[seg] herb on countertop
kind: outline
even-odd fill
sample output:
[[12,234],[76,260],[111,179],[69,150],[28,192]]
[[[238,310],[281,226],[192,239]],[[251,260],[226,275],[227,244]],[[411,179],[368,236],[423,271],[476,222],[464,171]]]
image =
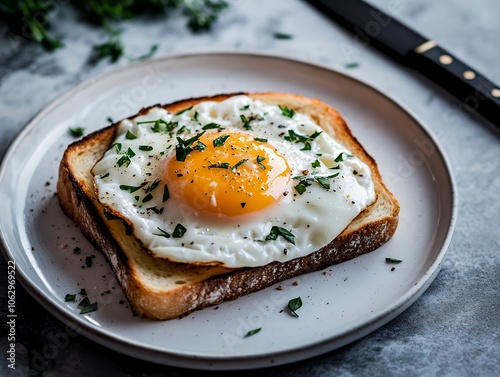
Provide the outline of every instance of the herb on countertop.
[[[61,4],[48,0],[5,0],[0,6],[0,24],[5,24],[8,29],[7,38],[16,46],[31,40],[40,44],[45,50],[50,51],[63,47],[62,37],[51,35],[50,30],[52,23],[58,22],[57,16],[63,13],[58,9],[66,4],[76,10],[86,22],[96,25],[104,29],[108,34],[108,41],[94,47],[98,58],[109,57],[112,62],[116,62],[125,54],[119,31],[111,28],[110,23],[129,20],[135,17],[153,17],[159,15],[166,15],[176,10],[184,13],[188,17],[187,27],[194,32],[206,31],[211,29],[221,11],[230,6],[225,0],[171,0],[167,1],[149,0],[130,0],[125,2],[116,0],[65,2]],[[148,58],[156,52],[158,45],[153,45],[148,53],[137,58],[129,58],[129,60],[140,60]]]

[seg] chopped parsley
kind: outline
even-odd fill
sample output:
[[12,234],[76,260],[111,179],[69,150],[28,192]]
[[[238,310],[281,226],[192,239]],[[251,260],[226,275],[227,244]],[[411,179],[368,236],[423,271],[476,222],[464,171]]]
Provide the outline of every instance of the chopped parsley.
[[310,165],[314,168],[319,168],[321,165],[320,161],[317,159]]
[[183,225],[179,224],[177,224],[172,235],[173,238],[179,238],[183,237],[187,230]]
[[266,166],[261,163],[265,160],[265,158],[259,155],[256,159],[257,163],[262,170],[266,170]]
[[75,127],[77,128],[69,128],[69,130],[68,130],[71,135],[76,138],[79,137],[83,136],[85,131],[85,128],[79,127]]
[[248,337],[258,333],[263,328],[258,328],[248,331],[246,335],[244,336],[247,337]]
[[125,137],[126,139],[131,140],[136,139],[137,137],[134,133],[129,130],[128,130]]
[[353,63],[349,63],[345,65],[345,68],[349,69],[356,68],[359,66],[359,63],[355,62],[351,62]]
[[293,38],[294,37],[290,34],[283,33],[277,32],[274,33],[274,38],[279,39],[283,39],[288,40]]
[[402,261],[402,260],[394,258],[388,257],[384,259],[386,260],[385,261],[389,263],[401,263]]
[[266,236],[265,241],[275,240],[280,236],[282,237],[289,242],[295,245],[295,235],[286,229],[282,227],[276,226],[272,226],[270,233]]
[[144,203],[148,202],[153,199],[153,196],[150,192],[149,194],[145,196],[142,200],[142,203]]
[[111,148],[115,147],[116,153],[121,153],[122,144],[120,143],[114,143],[111,147]]
[[[186,157],[194,150],[203,151],[207,147],[198,139],[206,132],[204,131],[200,133],[189,139],[185,140],[179,137],[177,137],[178,144],[176,146],[176,161],[185,161]],[[194,147],[193,145],[196,141],[197,143]]]
[[127,156],[131,158],[135,156],[136,155],[134,151],[129,147],[127,150],[126,155],[127,153]]
[[241,160],[234,165],[231,169],[231,170],[235,170],[236,169],[240,166],[247,161],[247,159],[243,159]]
[[229,162],[221,162],[223,163],[218,163],[209,165],[208,168],[214,168],[229,169],[230,167],[230,166]]
[[139,186],[138,186],[120,185],[119,187],[121,190],[128,191],[131,193],[132,193],[140,189],[146,185],[147,183],[146,181]]
[[250,105],[248,104],[239,109],[241,111],[243,111],[249,109]]
[[126,165],[127,168],[131,162],[131,161],[129,157],[130,156],[124,155],[117,161],[117,165],[120,167],[124,165]]
[[95,303],[89,304],[85,306],[81,309],[80,314],[86,314],[97,310],[98,309],[97,302],[93,302]]
[[[89,298],[87,297],[84,297],[78,304],[77,306],[80,307],[85,307],[91,304]],[[86,294],[84,295],[86,296]]]
[[311,150],[311,145],[307,140],[304,144],[304,147],[299,150],[303,151]]
[[209,123],[202,127],[203,130],[215,129],[222,128],[222,126],[220,124],[212,122],[213,123]]
[[250,120],[246,118],[246,116],[242,114],[239,116],[243,123],[243,128],[245,128],[247,130],[252,130],[251,126],[250,125]]
[[344,155],[348,158],[352,158],[353,156],[345,152],[341,152],[335,159],[334,161],[338,163],[338,162],[342,162],[344,159]]
[[289,301],[287,306],[291,313],[294,317],[299,317],[297,313],[296,312],[302,305],[302,301],[300,296],[298,297],[293,299]]
[[170,196],[167,184],[165,184],[164,187],[163,195],[162,199],[162,203],[163,203],[169,199],[170,197]]
[[139,148],[139,150],[144,151],[152,151],[153,149],[153,147],[151,146],[145,145],[141,145],[137,148]]
[[65,297],[65,302],[72,301],[70,302],[74,302],[76,297],[76,294],[66,294]]
[[106,119],[109,123],[113,124],[114,122],[114,121],[111,117],[107,117]]
[[291,118],[293,118],[295,111],[293,109],[289,109],[288,107],[280,105],[278,105],[282,112],[282,115]]
[[166,238],[170,238],[170,234],[164,230],[159,227],[156,228],[161,232],[160,234],[156,233],[153,233],[153,235],[161,236]]
[[254,140],[260,142],[267,142],[268,140],[269,139],[255,137]]
[[292,178],[295,180],[300,180],[300,182],[294,187],[297,192],[301,195],[305,192],[307,187],[311,186],[314,182],[318,183],[321,187],[327,190],[330,189],[330,184],[329,179],[337,177],[340,173],[336,173],[328,176],[318,177],[313,177],[307,178],[309,177],[297,176]]
[[216,147],[223,146],[225,142],[230,136],[229,134],[225,134],[213,140],[213,146]]

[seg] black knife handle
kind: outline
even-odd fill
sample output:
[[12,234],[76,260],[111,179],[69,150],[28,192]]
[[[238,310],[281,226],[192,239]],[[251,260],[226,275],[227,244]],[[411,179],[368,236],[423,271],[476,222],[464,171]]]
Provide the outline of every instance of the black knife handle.
[[447,90],[451,94],[457,98],[461,103],[465,112],[477,112],[496,126],[500,126],[500,87],[489,80],[472,68],[468,66],[441,47],[437,45],[432,41],[429,41],[414,49],[407,57],[407,63],[414,68],[422,72],[430,79]]

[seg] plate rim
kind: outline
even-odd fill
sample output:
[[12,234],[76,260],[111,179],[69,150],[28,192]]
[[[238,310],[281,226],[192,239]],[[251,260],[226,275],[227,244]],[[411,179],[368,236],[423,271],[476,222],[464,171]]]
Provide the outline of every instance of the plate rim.
[[[0,164],[0,185],[3,180],[7,165],[17,146],[31,129],[35,128],[39,120],[56,108],[68,98],[110,75],[118,75],[122,72],[156,62],[186,59],[229,56],[235,58],[249,58],[270,59],[297,64],[339,75],[353,81],[389,101],[415,122],[417,126],[434,144],[445,169],[450,193],[450,220],[441,247],[427,270],[409,290],[398,300],[394,302],[378,315],[369,321],[346,329],[335,337],[338,346],[333,348],[327,346],[332,342],[332,338],[325,339],[312,344],[306,351],[302,345],[290,349],[257,355],[241,356],[199,356],[185,352],[161,350],[154,346],[146,345],[137,345],[109,330],[94,326],[89,322],[68,312],[61,311],[46,293],[41,290],[24,271],[16,269],[16,278],[26,290],[33,297],[53,315],[65,324],[72,323],[78,328],[79,333],[94,341],[115,351],[147,361],[179,367],[209,370],[234,370],[253,369],[258,361],[259,367],[276,366],[302,360],[334,350],[370,334],[372,327],[380,328],[389,322],[408,308],[426,291],[439,272],[446,257],[455,228],[458,210],[456,186],[450,162],[441,144],[435,135],[423,121],[404,104],[373,85],[353,75],[320,63],[313,62],[303,59],[263,52],[223,51],[197,52],[162,55],[143,61],[129,63],[119,67],[111,67],[70,88],[44,106],[29,119],[8,147]],[[0,222],[0,248],[6,260],[14,260],[12,251],[7,247],[4,229]],[[299,358],[290,356],[298,353],[303,355]],[[279,363],[275,360],[279,358],[283,358]],[[254,365],[241,365],[242,362]]]

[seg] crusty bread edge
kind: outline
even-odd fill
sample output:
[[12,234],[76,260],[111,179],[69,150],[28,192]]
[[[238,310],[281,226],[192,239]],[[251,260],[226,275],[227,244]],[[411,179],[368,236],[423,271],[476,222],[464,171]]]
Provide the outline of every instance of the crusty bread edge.
[[[100,204],[92,200],[82,189],[83,185],[72,173],[68,159],[72,158],[81,144],[92,140],[98,144],[104,141],[103,150],[108,148],[115,135],[117,124],[95,132],[70,145],[65,152],[60,164],[57,188],[59,201],[64,213],[78,225],[86,238],[105,255],[135,314],[155,319],[170,319],[184,316],[195,310],[230,300],[267,287],[284,280],[340,263],[376,249],[388,241],[394,233],[398,225],[399,205],[393,195],[384,184],[375,161],[364,149],[351,132],[346,123],[337,111],[317,100],[287,93],[231,93],[214,96],[187,99],[163,106],[172,112],[176,112],[206,100],[220,101],[237,94],[247,94],[260,99],[283,97],[298,99],[311,105],[325,107],[337,124],[334,132],[346,141],[350,141],[349,148],[369,165],[377,182],[376,192],[388,195],[394,204],[392,213],[361,228],[348,228],[329,244],[317,251],[307,256],[282,263],[276,262],[260,267],[237,269],[199,282],[181,285],[166,292],[145,286],[134,271],[134,267],[127,258],[124,252],[110,234],[98,210]],[[131,118],[147,112],[152,106],[143,109]]]

